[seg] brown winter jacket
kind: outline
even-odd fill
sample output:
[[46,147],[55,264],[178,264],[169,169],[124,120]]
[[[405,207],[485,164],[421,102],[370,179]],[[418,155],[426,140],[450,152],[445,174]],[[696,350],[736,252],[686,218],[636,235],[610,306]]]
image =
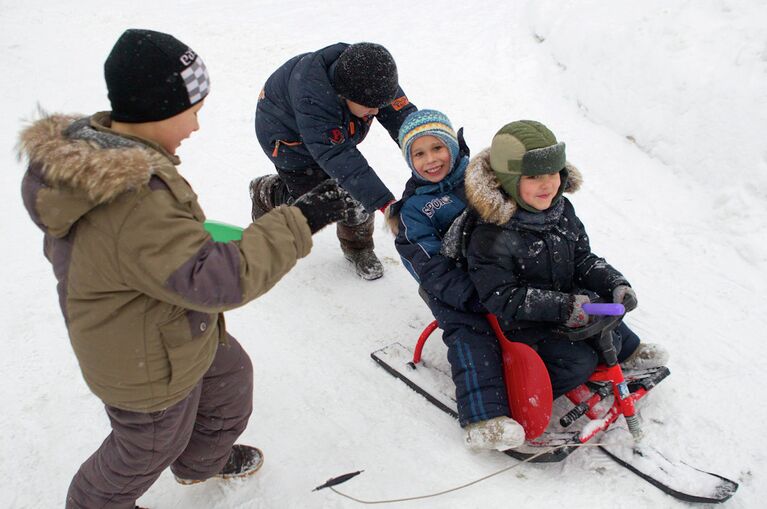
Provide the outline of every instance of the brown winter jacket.
[[145,413],[163,409],[183,399],[208,370],[218,346],[226,337],[222,311],[238,307],[266,292],[312,248],[311,233],[305,218],[296,207],[279,207],[246,228],[240,242],[215,243],[202,227],[205,217],[189,184],[175,169],[180,160],[150,142],[112,132],[109,112],[86,118],[49,115],[26,128],[20,136],[20,155],[25,155],[30,163],[22,184],[23,201],[33,221],[45,232],[44,249],[58,280],[59,299],[73,348],[89,388],[108,405]]

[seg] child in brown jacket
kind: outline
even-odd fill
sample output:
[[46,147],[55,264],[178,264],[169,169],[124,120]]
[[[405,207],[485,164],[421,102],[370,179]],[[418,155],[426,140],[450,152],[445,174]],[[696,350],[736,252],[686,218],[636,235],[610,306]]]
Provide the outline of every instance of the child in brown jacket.
[[274,286],[312,247],[311,234],[327,224],[346,218],[352,203],[332,180],[324,183],[287,206],[278,207],[245,229],[241,242],[216,243],[204,229],[205,216],[190,185],[177,170],[176,148],[199,127],[197,116],[209,91],[209,78],[202,59],[186,45],[168,34],[131,28],[121,35],[105,62],[105,76],[112,110],[87,117],[52,115],[37,121],[22,132],[19,146],[30,162],[22,184],[23,201],[33,221],[43,230],[45,255],[51,261],[58,284],[59,300],[72,345],[88,387],[103,401],[113,431],[78,471],[69,488],[66,507],[134,508],[135,502],[169,465],[180,483],[188,484],[214,477],[240,477],[254,473],[263,462],[257,448],[233,443],[246,427],[252,408],[252,366],[247,354],[225,328],[222,311],[244,305]]

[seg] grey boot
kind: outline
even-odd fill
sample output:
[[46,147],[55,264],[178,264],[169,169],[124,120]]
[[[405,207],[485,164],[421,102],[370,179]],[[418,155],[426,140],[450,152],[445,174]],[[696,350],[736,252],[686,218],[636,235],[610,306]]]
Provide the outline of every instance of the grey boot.
[[350,221],[337,223],[337,235],[340,241],[342,250],[346,259],[353,263],[357,275],[364,280],[374,280],[383,276],[383,266],[374,252],[374,243],[372,238],[374,229],[374,218],[372,214],[368,214],[360,205],[356,214]]
[[465,435],[464,439],[467,446],[474,450],[492,449],[502,451],[519,447],[524,443],[525,437],[525,431],[522,426],[510,417],[504,416],[500,416],[494,418],[469,424],[465,428]]
[[344,257],[348,260],[353,263],[357,275],[364,280],[374,280],[383,276],[384,269],[380,261],[374,252],[372,248],[359,250],[351,250],[343,249]]
[[640,343],[632,354],[620,364],[622,368],[628,370],[637,370],[648,369],[663,366],[669,361],[669,353],[664,347],[659,344],[653,343]]

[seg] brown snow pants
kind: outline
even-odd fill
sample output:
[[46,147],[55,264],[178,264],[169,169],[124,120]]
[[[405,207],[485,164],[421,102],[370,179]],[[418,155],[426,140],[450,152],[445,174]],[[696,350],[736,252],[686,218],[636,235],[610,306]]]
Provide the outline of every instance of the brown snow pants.
[[233,337],[228,336],[229,346],[220,345],[211,366],[200,382],[185,399],[167,409],[150,413],[138,413],[106,406],[106,411],[111,423],[112,431],[96,452],[84,462],[70,484],[65,508],[108,509],[134,509],[136,500],[153,484],[166,467],[170,466],[173,473],[180,478],[200,480],[206,479],[221,471],[228,458],[232,445],[245,429],[252,410],[253,375],[251,362],[247,354]]

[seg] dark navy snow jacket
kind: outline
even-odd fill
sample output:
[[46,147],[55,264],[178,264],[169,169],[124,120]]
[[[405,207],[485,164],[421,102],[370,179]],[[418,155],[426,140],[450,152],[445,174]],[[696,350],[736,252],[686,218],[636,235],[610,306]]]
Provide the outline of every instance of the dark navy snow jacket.
[[485,312],[479,302],[479,298],[465,266],[461,266],[458,261],[440,254],[443,237],[454,221],[464,210],[467,204],[464,186],[464,174],[469,160],[468,156],[459,156],[456,166],[444,180],[438,183],[431,183],[412,177],[407,186],[415,186],[415,192],[405,200],[399,212],[399,225],[395,245],[404,265],[427,293],[454,309],[471,312]]
[[613,289],[620,285],[630,285],[623,275],[603,259],[592,253],[588,236],[570,201],[564,197],[544,213],[535,214],[519,209],[508,223],[501,225],[486,223],[478,225],[472,232],[468,252],[470,275],[487,309],[498,317],[509,340],[532,343],[542,339],[561,337],[553,332],[553,328],[565,322],[570,314],[571,293],[585,293],[611,302]]
[[[342,99],[333,89],[333,77],[338,56],[349,46],[345,43],[337,43],[317,51],[299,55],[286,62],[269,77],[259,98],[256,114],[256,134],[263,149],[272,156],[272,161],[278,169],[285,171],[303,171],[318,166],[344,188],[370,212],[382,207],[394,199],[393,195],[380,179],[356,147],[367,135],[373,118],[361,119],[353,116]],[[399,129],[406,116],[417,109],[399,87],[397,96],[391,105],[380,109],[376,117],[396,142]]]

